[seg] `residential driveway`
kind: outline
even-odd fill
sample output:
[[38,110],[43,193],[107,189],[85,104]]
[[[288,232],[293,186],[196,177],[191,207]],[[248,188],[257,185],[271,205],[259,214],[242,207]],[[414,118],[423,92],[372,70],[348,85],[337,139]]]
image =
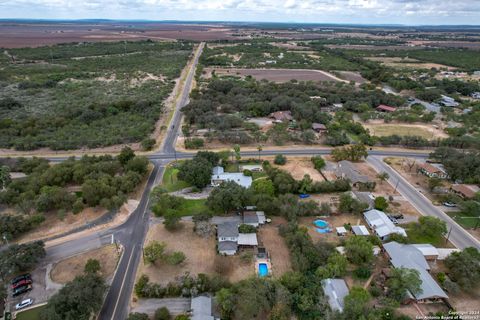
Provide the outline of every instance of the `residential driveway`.
[[191,299],[187,298],[167,298],[163,299],[141,299],[137,301],[137,307],[132,308],[131,312],[147,313],[151,318],[157,309],[164,307],[168,308],[171,314],[175,315],[184,313],[190,310],[191,303]]
[[207,199],[213,189],[212,187],[206,187],[200,192],[191,192],[192,188],[185,188],[181,190],[169,193],[169,194],[187,199]]

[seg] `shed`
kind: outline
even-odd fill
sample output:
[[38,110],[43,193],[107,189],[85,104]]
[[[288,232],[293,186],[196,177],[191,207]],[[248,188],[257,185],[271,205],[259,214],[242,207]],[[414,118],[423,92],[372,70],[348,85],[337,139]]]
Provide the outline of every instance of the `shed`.
[[377,106],[376,110],[382,112],[395,112],[397,108],[386,105],[380,104],[382,105]]
[[352,226],[352,231],[355,235],[360,236],[369,236],[370,234],[367,228],[363,225],[355,225],[357,226]]
[[459,184],[453,184],[451,187],[452,192],[460,196],[465,199],[470,199],[475,197],[476,193],[480,192],[480,188],[479,187],[475,185]]
[[258,246],[258,242],[256,233],[240,233],[238,239],[238,245],[241,246]]
[[438,249],[433,246],[434,245],[428,244],[414,244],[412,245],[422,253],[426,260],[435,260],[438,258],[439,254]]
[[340,236],[344,236],[347,232],[346,228],[344,227],[337,227],[336,230],[337,235]]
[[243,222],[244,224],[256,227],[260,226],[259,225],[259,219],[257,213],[254,211],[244,211],[243,214]]
[[373,194],[370,192],[352,191],[351,193],[353,198],[357,199],[359,201],[368,205],[367,210],[373,209],[374,207],[374,202],[375,198]]
[[318,123],[312,123],[312,130],[313,130],[318,133],[323,133],[327,132],[327,128],[324,124]]

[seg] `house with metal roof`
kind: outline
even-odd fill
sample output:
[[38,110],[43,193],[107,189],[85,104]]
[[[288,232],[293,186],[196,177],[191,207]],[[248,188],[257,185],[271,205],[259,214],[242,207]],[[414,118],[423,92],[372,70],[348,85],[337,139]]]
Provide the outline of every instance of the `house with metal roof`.
[[376,109],[377,111],[382,112],[395,112],[397,108],[386,105],[380,104],[382,105],[377,106]]
[[264,211],[244,211],[243,214],[243,224],[251,225],[252,226],[257,227],[266,223],[266,219]]
[[353,198],[359,201],[368,205],[367,210],[373,209],[374,207],[374,203],[375,199],[374,195],[370,192],[354,191],[352,191],[351,194]]
[[436,260],[439,256],[439,250],[432,245],[430,244],[412,244],[415,248],[421,252],[426,260]]
[[218,166],[213,168],[212,172],[211,181],[211,185],[214,187],[218,187],[224,182],[228,181],[232,181],[243,187],[248,188],[251,186],[253,180],[251,176],[246,176],[240,172],[225,172],[223,167]]
[[364,212],[364,217],[366,221],[369,226],[379,238],[383,240],[387,240],[390,234],[395,234],[393,233],[399,234],[406,237],[407,235],[404,229],[400,227],[395,226],[394,224],[384,212],[374,209]]
[[332,310],[335,311],[343,312],[344,306],[344,298],[349,294],[349,290],[346,283],[343,279],[334,279],[328,278],[330,279],[325,279],[321,282],[323,290],[328,299],[328,302]]
[[212,316],[212,298],[208,296],[199,296],[191,299],[191,314],[190,319],[193,320],[212,320],[216,319]]
[[421,250],[420,250],[414,245],[401,244],[396,242],[390,242],[383,245],[384,248],[392,264],[395,268],[405,268],[417,270],[419,272],[420,280],[422,281],[421,286],[421,291],[416,293],[410,292],[410,296],[417,301],[437,300],[438,299],[449,298],[443,290],[429,273],[430,267]]
[[237,242],[238,246],[258,246],[258,241],[256,233],[240,233]]
[[375,183],[367,176],[361,174],[353,165],[351,161],[343,160],[338,162],[335,172],[336,177],[339,179],[347,179],[351,182],[354,187],[360,188],[364,185],[371,183]]
[[367,228],[363,225],[356,225],[351,227],[353,233],[358,236],[369,236],[370,234]]

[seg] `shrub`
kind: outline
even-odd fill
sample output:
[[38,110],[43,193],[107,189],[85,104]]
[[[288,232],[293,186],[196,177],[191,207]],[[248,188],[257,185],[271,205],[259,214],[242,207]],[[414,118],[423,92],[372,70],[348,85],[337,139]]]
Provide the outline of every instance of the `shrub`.
[[274,164],[281,165],[285,165],[287,161],[287,158],[281,154],[279,154],[275,156],[274,160]]
[[100,262],[96,259],[88,259],[87,263],[85,264],[84,271],[86,273],[96,273],[100,271],[101,269]]
[[78,198],[74,203],[72,207],[72,210],[73,214],[77,214],[81,212],[84,208],[85,206],[82,198]]
[[355,269],[353,273],[355,277],[359,278],[360,279],[367,279],[370,277],[371,273],[371,271],[369,267],[365,266],[361,266],[356,269]]
[[147,151],[152,150],[155,145],[156,141],[156,140],[151,138],[147,138],[141,141],[141,146],[144,151]]
[[171,319],[171,316],[169,310],[165,307],[163,307],[156,310],[154,316],[154,320],[167,320]]
[[445,273],[441,272],[440,271],[437,275],[437,279],[439,282],[439,283],[443,285],[444,284],[446,280],[446,276]]
[[199,149],[204,147],[204,140],[201,138],[189,138],[191,139],[186,139],[184,143],[186,149]]
[[241,224],[238,229],[240,233],[254,233],[256,232],[256,228],[253,226],[245,224]]
[[176,265],[180,264],[185,261],[186,257],[184,253],[179,251],[178,252],[174,252],[166,257],[166,261],[167,263],[172,265]]

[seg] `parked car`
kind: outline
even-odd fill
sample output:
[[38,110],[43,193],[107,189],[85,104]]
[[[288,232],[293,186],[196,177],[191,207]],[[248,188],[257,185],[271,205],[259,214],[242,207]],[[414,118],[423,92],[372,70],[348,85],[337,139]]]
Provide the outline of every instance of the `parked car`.
[[22,309],[33,304],[33,299],[29,298],[30,299],[26,299],[17,304],[16,303],[15,309],[18,310]]
[[451,202],[444,202],[443,205],[447,207],[456,207],[456,204]]
[[403,219],[404,217],[404,215],[400,213],[401,214],[395,214],[391,215],[393,218],[398,219]]
[[13,290],[13,294],[11,294],[15,297],[25,293],[33,289],[31,285],[24,285],[26,286],[19,287]]
[[19,281],[12,285],[12,289],[14,289],[24,286],[28,285],[32,283],[32,280],[28,279],[26,279]]
[[388,215],[388,217],[394,224],[398,224],[398,222],[396,218],[390,215]]
[[27,274],[20,275],[16,277],[13,279],[12,279],[11,283],[12,285],[16,284],[16,283],[26,279],[31,280],[31,275],[27,273]]

